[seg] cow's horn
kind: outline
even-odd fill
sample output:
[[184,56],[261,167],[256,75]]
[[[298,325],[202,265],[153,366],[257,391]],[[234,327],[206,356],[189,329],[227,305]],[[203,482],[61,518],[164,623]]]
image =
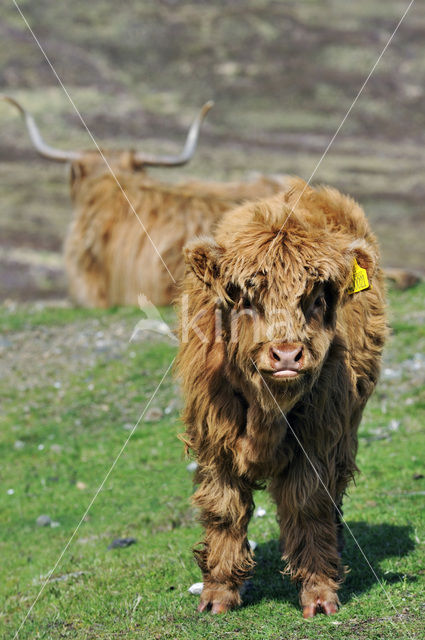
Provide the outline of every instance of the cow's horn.
[[137,164],[155,166],[180,166],[185,164],[193,157],[197,144],[201,125],[203,120],[208,112],[214,104],[213,101],[208,101],[203,106],[190,127],[182,153],[176,156],[155,156],[137,152],[134,156],[134,160]]
[[48,145],[44,142],[37,126],[31,114],[30,114],[13,98],[6,95],[0,95],[0,99],[8,102],[17,108],[20,112],[26,124],[30,138],[39,154],[44,157],[59,162],[69,162],[77,159],[81,157],[81,153],[56,149]]

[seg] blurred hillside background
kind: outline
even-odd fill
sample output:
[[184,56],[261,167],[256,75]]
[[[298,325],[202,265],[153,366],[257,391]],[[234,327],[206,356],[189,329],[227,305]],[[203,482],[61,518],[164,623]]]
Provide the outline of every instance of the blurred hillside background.
[[[118,4],[109,0],[63,2],[22,0],[19,5],[99,145],[104,148],[135,148],[158,152],[179,150],[189,123],[204,100],[215,99],[216,105],[205,122],[197,155],[188,167],[151,172],[171,182],[194,176],[216,179],[236,179],[249,172],[294,173],[308,179],[408,4],[399,0],[342,2],[335,0],[286,1],[246,0],[126,2]],[[365,208],[383,247],[384,264],[424,271],[425,203],[425,4],[417,1],[411,9],[316,174],[313,182],[328,182],[358,199]],[[66,291],[60,249],[72,214],[68,168],[39,158],[32,147],[20,116],[10,105],[0,103],[0,299],[24,300],[63,297]],[[91,148],[93,144],[11,0],[2,0],[0,31],[0,90],[18,99],[35,117],[48,143],[71,150]]]

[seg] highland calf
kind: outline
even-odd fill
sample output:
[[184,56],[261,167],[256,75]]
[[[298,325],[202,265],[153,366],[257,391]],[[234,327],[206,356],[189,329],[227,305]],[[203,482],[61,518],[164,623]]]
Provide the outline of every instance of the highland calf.
[[86,307],[108,307],[116,305],[136,305],[139,294],[143,294],[155,305],[171,304],[176,294],[176,284],[184,274],[182,250],[185,243],[197,234],[209,233],[224,212],[244,201],[265,197],[281,190],[285,178],[275,177],[259,177],[251,181],[224,183],[191,180],[174,186],[150,177],[145,170],[149,166],[174,167],[186,164],[194,155],[202,122],[212,103],[205,104],[190,128],[183,151],[175,156],[159,156],[137,151],[66,151],[54,148],[45,143],[32,116],[13,98],[0,96],[19,110],[26,123],[32,142],[40,155],[57,162],[70,163],[71,172],[71,195],[75,210],[64,244],[65,264],[71,298],[79,305]]
[[194,498],[206,531],[203,544],[194,551],[205,581],[199,610],[221,613],[241,603],[240,588],[255,564],[247,539],[247,528],[253,509],[252,491],[267,482],[277,506],[283,557],[287,571],[299,585],[304,618],[320,613],[333,614],[339,606],[337,592],[343,573],[340,559],[342,544],[341,504],[347,486],[356,471],[357,430],[366,403],[377,382],[386,332],[384,289],[377,243],[359,204],[329,187],[314,189],[294,178],[284,192],[257,203],[248,204],[225,214],[212,237],[192,241],[185,249],[187,269],[182,288],[179,370],[185,394],[185,444],[196,454],[198,465]]

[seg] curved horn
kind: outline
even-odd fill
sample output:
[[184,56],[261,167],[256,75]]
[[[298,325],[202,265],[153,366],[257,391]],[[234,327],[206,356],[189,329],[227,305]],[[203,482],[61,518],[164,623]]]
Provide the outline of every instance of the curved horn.
[[181,166],[185,164],[193,157],[198,141],[201,124],[206,115],[213,106],[214,105],[213,101],[207,101],[202,107],[199,113],[193,122],[188,132],[183,150],[178,156],[155,156],[138,152],[134,154],[134,162],[141,165],[160,166]]
[[5,95],[0,95],[0,99],[8,102],[17,108],[20,112],[26,124],[29,135],[35,148],[40,155],[46,158],[59,162],[67,162],[75,160],[81,157],[81,153],[56,149],[48,145],[44,142],[37,126],[31,114],[28,113],[15,99]]

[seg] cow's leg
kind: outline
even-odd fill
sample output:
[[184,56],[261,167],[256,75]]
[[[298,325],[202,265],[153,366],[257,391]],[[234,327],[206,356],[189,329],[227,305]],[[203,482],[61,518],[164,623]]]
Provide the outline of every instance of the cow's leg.
[[271,489],[277,505],[283,551],[283,558],[287,565],[286,572],[301,586],[300,597],[304,617],[309,618],[321,611],[329,615],[337,611],[339,604],[337,593],[341,579],[340,557],[338,551],[338,535],[334,504],[322,485],[312,494],[302,496],[294,491],[294,485],[288,480],[277,480],[273,482]]
[[228,471],[208,470],[208,472],[199,471],[197,479],[200,483],[194,495],[194,503],[201,509],[201,520],[205,528],[206,535],[202,544],[194,550],[194,554],[203,574],[204,586],[199,607],[199,612],[211,607],[212,613],[223,613],[241,603],[240,588],[254,566],[252,555],[247,538],[247,526],[252,513],[253,504],[251,488],[239,478],[231,476]]
[[69,293],[73,301],[78,305],[90,308],[105,308],[110,306],[108,298],[108,276],[106,266],[97,257],[91,250],[85,249],[79,235],[74,226],[72,226],[64,246],[65,267],[67,275]]

